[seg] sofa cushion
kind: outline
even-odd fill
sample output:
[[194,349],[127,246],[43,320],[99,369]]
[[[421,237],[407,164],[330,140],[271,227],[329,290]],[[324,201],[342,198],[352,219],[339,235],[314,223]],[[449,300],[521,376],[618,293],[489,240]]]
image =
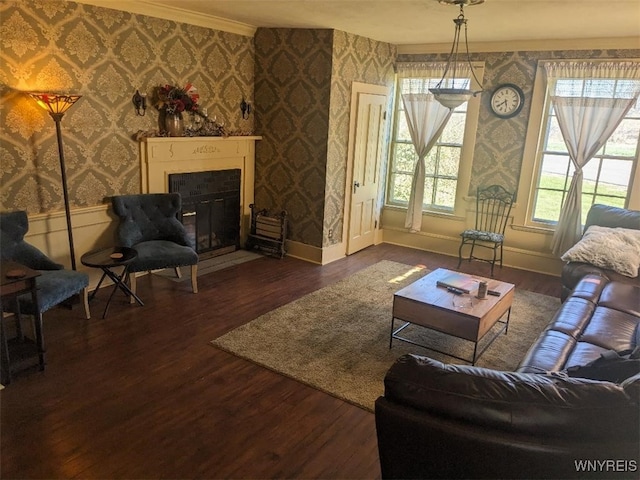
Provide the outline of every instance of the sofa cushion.
[[608,351],[595,360],[586,364],[569,368],[565,371],[569,376],[597,380],[601,380],[620,383],[631,377],[640,374],[640,346],[632,350],[630,349],[622,352]]
[[618,352],[635,348],[638,342],[636,338],[640,322],[640,287],[624,283],[612,282],[602,276],[588,275],[581,280],[544,330],[531,346],[516,370],[521,373],[536,373],[555,372],[576,366],[585,365],[611,350]]
[[581,240],[561,256],[562,260],[567,261],[588,263],[600,268],[613,270],[618,273],[633,278],[637,277],[640,264],[640,230],[621,228],[612,228],[592,225],[587,230]]

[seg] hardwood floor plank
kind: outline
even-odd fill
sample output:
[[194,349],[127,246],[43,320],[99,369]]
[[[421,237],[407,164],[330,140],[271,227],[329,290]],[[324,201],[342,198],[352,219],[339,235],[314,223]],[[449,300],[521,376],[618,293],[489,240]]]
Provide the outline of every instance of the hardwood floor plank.
[[[209,341],[269,311],[344,278],[383,259],[412,264],[455,269],[458,259],[383,243],[322,267],[288,257],[283,259],[261,258],[198,278],[199,294],[193,295],[188,281],[180,283],[153,274],[138,279],[138,290],[146,306],[130,305],[124,296],[117,293],[106,319],[100,319],[109,292],[101,291],[91,305],[94,318],[84,321],[81,310],[54,309],[43,316],[48,363],[45,372],[31,371],[16,375],[13,383],[0,392],[1,477],[10,478],[380,478],[374,420],[371,413],[211,346]],[[560,297],[559,278],[506,268],[496,268],[496,277],[523,289]],[[487,276],[489,266],[483,262],[463,263],[461,271]]]

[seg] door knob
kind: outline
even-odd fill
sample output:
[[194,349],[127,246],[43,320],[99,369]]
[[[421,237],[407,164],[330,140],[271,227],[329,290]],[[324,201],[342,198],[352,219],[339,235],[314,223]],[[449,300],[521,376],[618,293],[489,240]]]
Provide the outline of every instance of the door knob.
[[356,190],[359,186],[360,188],[360,183],[358,181],[354,181],[354,195],[356,192]]

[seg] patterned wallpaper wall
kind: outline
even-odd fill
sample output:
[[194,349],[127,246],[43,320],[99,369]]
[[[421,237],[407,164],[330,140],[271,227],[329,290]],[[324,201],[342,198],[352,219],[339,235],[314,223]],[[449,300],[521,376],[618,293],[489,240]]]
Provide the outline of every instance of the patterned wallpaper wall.
[[[323,247],[342,241],[343,215],[345,204],[345,189],[349,133],[351,90],[351,85],[353,81],[389,87],[389,113],[393,102],[394,66],[397,53],[394,45],[335,30],[334,36],[332,82],[327,169],[327,182],[325,196],[324,229]],[[327,238],[329,229],[333,231],[332,239]],[[382,164],[386,163],[383,157]],[[383,152],[388,151],[383,147]]]
[[[485,61],[482,101],[479,116],[469,194],[474,196],[477,187],[498,183],[513,191],[517,190],[522,162],[533,88],[538,60],[551,59],[616,58],[639,57],[640,50],[587,50],[583,51],[534,51],[512,52],[480,53],[471,55],[472,61]],[[525,95],[525,105],[518,115],[510,119],[501,119],[492,114],[489,105],[491,92],[499,85],[504,83],[513,83],[521,87]],[[415,55],[403,54],[398,56],[398,62],[446,60],[446,55]]]
[[325,29],[269,29],[259,28],[255,36],[255,51],[256,55],[255,86],[256,134],[264,136],[256,145],[256,178],[255,201],[258,206],[280,210],[286,209],[289,216],[289,239],[316,246],[321,246],[324,205],[331,80],[333,31]]
[[62,210],[62,195],[55,127],[51,118],[23,92],[30,91],[59,91],[82,94],[82,98],[65,115],[62,124],[71,207],[93,206],[105,202],[105,197],[115,195],[140,192],[139,161],[135,132],[158,129],[158,112],[151,105],[144,117],[136,116],[131,99],[137,89],[150,95],[154,86],[168,83],[182,86],[191,81],[198,89],[201,97],[200,104],[226,123],[228,130],[253,131],[253,115],[247,120],[241,120],[239,105],[243,96],[252,100],[254,81],[254,50],[252,38],[172,21],[60,0],[0,0],[0,19],[0,206],[1,210],[26,209],[30,214]]
[[[343,217],[351,93],[351,81],[357,81],[392,86],[396,50],[394,46],[343,32],[320,29],[258,29],[255,37],[256,59],[256,80],[255,93],[257,134],[264,136],[256,148],[256,202],[259,206],[287,210],[290,218],[289,239],[319,247],[340,241]],[[326,233],[330,228],[335,232],[331,241]]]

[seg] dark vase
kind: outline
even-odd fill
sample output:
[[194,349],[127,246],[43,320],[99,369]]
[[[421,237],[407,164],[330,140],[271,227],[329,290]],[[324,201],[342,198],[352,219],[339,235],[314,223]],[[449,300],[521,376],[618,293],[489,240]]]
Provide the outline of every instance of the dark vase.
[[175,137],[180,137],[184,135],[184,125],[182,116],[180,113],[176,114],[169,114],[167,113],[165,117],[165,126],[168,136]]

